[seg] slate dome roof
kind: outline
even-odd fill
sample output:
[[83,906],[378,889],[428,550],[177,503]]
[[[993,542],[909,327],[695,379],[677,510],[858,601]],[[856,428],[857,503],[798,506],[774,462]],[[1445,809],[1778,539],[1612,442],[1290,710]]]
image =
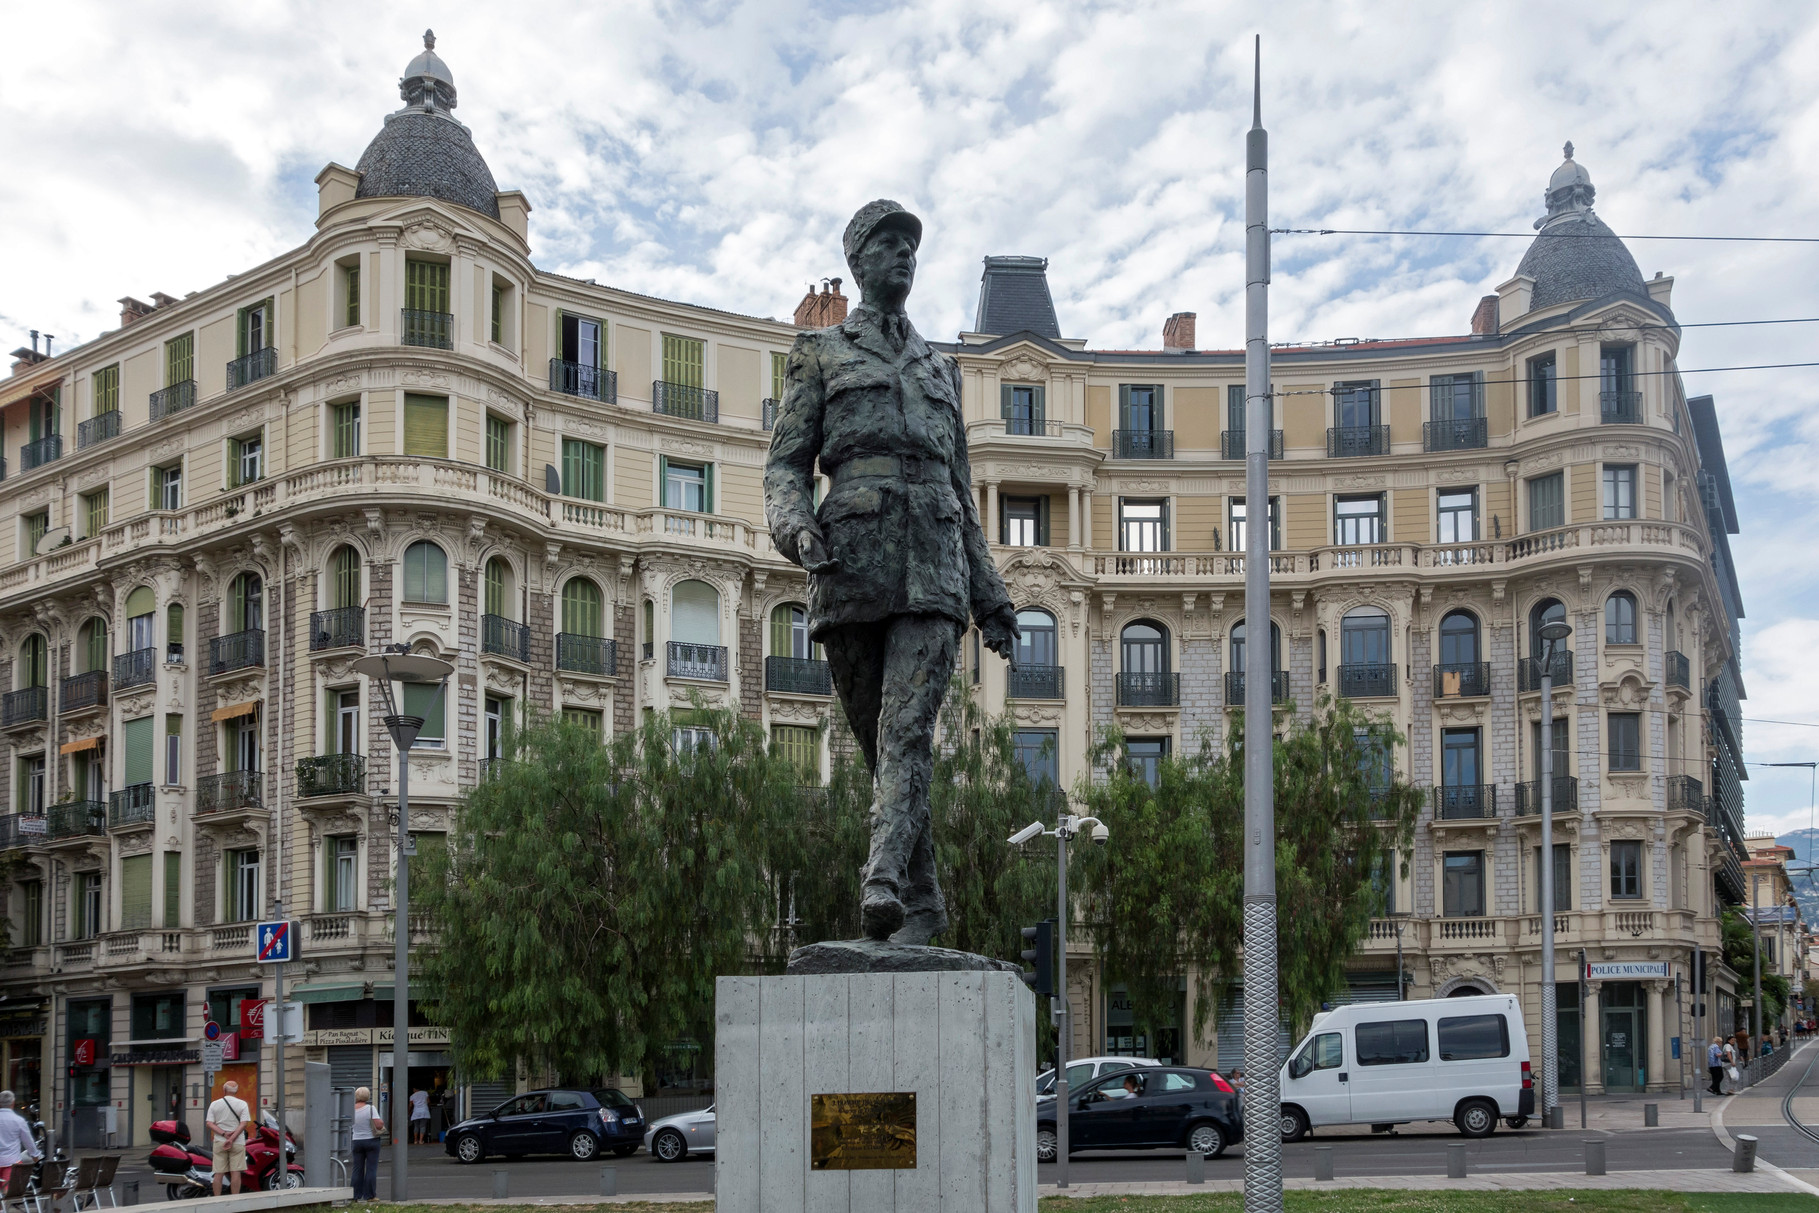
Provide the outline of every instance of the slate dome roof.
[[1572,158],[1572,143],[1565,145],[1565,161],[1552,175],[1545,197],[1549,213],[1535,224],[1540,232],[1524,256],[1516,272],[1535,280],[1530,306],[1537,310],[1568,302],[1596,300],[1623,293],[1645,299],[1650,298],[1638,265],[1620,238],[1592,210],[1595,191],[1588,172]]
[[461,205],[498,220],[497,185],[466,127],[451,115],[457,99],[451,71],[434,50],[434,33],[426,31],[424,51],[412,59],[399,83],[405,107],[387,116],[383,127],[362,154],[355,168],[361,175],[355,198],[426,197]]

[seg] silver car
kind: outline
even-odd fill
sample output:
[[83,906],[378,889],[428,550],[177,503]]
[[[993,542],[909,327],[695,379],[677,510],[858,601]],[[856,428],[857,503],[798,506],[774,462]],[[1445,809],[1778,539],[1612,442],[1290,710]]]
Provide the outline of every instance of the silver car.
[[713,1153],[715,1146],[716,1119],[714,1107],[710,1105],[707,1109],[670,1116],[651,1122],[643,1143],[651,1155],[659,1162],[679,1162],[691,1153]]

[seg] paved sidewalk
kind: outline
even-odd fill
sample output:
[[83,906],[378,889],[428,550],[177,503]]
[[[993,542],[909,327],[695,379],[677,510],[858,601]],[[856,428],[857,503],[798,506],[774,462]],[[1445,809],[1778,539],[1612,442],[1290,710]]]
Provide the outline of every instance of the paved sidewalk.
[[[1308,1190],[1364,1189],[1424,1191],[1485,1191],[1642,1190],[1718,1193],[1783,1193],[1806,1190],[1777,1172],[1740,1174],[1727,1170],[1663,1170],[1655,1171],[1628,1171],[1592,1177],[1576,1172],[1526,1173],[1487,1173],[1457,1180],[1436,1176],[1399,1176],[1353,1177],[1324,1182],[1302,1179],[1285,1180],[1285,1189]],[[1047,1184],[1040,1189],[1040,1196],[1183,1195],[1201,1192],[1240,1192],[1243,1186],[1239,1180],[1221,1180],[1193,1186],[1183,1182],[1076,1184],[1063,1191]]]

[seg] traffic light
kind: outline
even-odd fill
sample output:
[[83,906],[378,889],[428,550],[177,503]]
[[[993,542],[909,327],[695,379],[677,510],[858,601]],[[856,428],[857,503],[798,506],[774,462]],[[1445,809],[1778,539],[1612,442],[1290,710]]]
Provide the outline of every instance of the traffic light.
[[1021,961],[1033,965],[1034,971],[1022,973],[1023,980],[1038,995],[1055,995],[1054,961],[1055,920],[1045,920],[1035,925],[1022,928],[1022,936],[1030,946],[1021,952]]

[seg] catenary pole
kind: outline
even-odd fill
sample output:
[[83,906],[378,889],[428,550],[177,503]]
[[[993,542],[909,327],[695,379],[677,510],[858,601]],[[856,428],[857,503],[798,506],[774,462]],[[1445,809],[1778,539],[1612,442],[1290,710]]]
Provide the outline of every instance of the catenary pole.
[[[1283,1207],[1281,1164],[1279,1065],[1276,1040],[1279,1017],[1277,958],[1277,918],[1273,787],[1272,672],[1269,659],[1253,656],[1245,683],[1244,781],[1245,823],[1243,979],[1246,1144],[1244,1154],[1244,1207],[1247,1213],[1280,1213]],[[1253,125],[1246,138],[1246,481],[1245,606],[1247,637],[1252,654],[1267,654],[1270,616],[1268,459],[1273,422],[1268,343],[1269,236],[1267,206],[1267,134],[1261,123],[1260,34],[1254,48]]]
[[1067,843],[1072,815],[1064,803],[1057,828],[1058,898],[1056,926],[1057,982],[1056,1009],[1051,1012],[1058,1026],[1056,1060],[1057,1187],[1068,1187],[1069,1089],[1067,1074],[1071,1027],[1071,1017],[1068,996],[1066,950],[1066,931],[1068,919],[1067,884]]
[[1541,1121],[1544,1128],[1554,1128],[1554,1110],[1558,1102],[1558,1036],[1555,949],[1555,923],[1554,852],[1552,823],[1553,801],[1553,668],[1554,643],[1549,640],[1541,656],[1541,709],[1542,715],[1540,757],[1540,860],[1542,1063]]
[[414,738],[398,749],[397,761],[399,793],[396,834],[395,973],[393,1000],[393,1058],[390,1101],[385,1113],[386,1127],[395,1137],[391,1178],[393,1200],[401,1204],[408,1200],[408,1065],[409,931],[408,812],[409,755]]

